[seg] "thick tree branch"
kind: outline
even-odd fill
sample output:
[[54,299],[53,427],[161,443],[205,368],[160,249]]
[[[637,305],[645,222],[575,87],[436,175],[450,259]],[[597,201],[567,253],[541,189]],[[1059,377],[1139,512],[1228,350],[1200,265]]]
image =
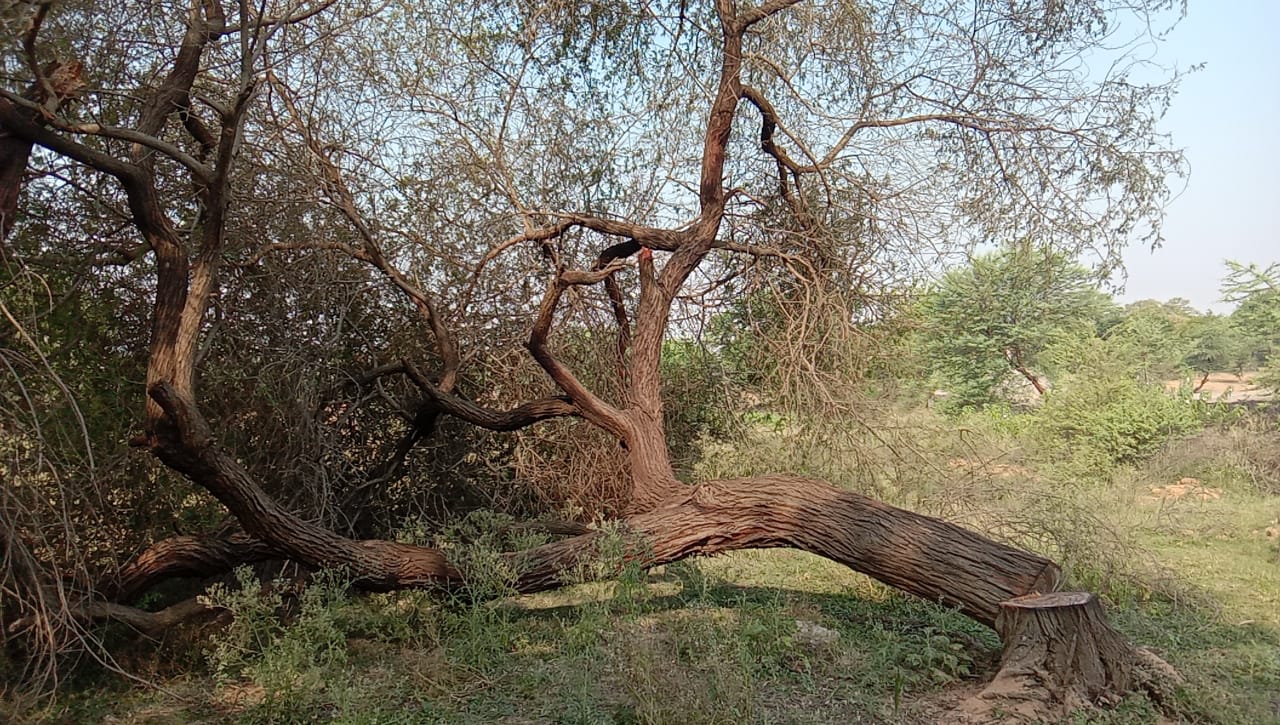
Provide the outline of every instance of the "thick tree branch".
[[[200,70],[201,59],[208,44],[219,37],[225,28],[225,19],[220,0],[192,0],[187,13],[187,28],[169,73],[156,90],[144,103],[140,114],[137,132],[147,137],[158,138],[172,114],[186,111],[189,106],[192,85]],[[133,148],[132,161],[149,170],[155,162],[142,152],[142,145]]]
[[737,16],[735,24],[740,31],[744,31],[752,25],[799,3],[802,0],[770,0],[758,6],[748,9]]
[[9,101],[0,99],[0,123],[9,133],[28,140],[89,167],[114,177],[119,181],[126,194],[133,221],[150,245],[154,246],[157,240],[174,238],[174,230],[162,210],[149,172],[143,168],[70,140],[34,122]]
[[556,310],[562,294],[569,286],[597,284],[620,269],[620,263],[616,261],[601,269],[588,271],[578,270],[562,270],[549,284],[527,342],[526,347],[537,362],[562,391],[573,401],[584,418],[624,440],[630,436],[630,426],[621,412],[591,392],[572,372],[550,353],[547,345]]
[[269,497],[236,459],[220,448],[192,400],[166,381],[148,386],[149,393],[165,413],[164,425],[158,426],[153,451],[164,463],[206,489],[228,508],[249,535],[280,551],[283,555],[310,566],[347,569],[358,586],[376,590],[399,587],[429,587],[459,576],[439,550],[380,540],[355,540],[344,537],[290,513]]
[[55,116],[42,106],[4,89],[0,89],[0,96],[20,107],[43,113],[43,119],[55,129],[66,133],[82,135],[91,135],[128,141],[147,147],[165,154],[191,171],[200,182],[208,184],[213,173],[207,166],[173,144],[128,128],[122,128],[92,123],[77,124],[68,122]]
[[[196,598],[191,598],[157,611],[151,612],[130,606],[107,601],[88,599],[68,604],[66,611],[75,619],[85,623],[111,621],[122,623],[148,636],[157,637],[174,626],[214,611]],[[37,625],[40,621],[34,615],[15,620],[6,629],[6,634],[12,636]]]
[[158,541],[133,558],[121,569],[114,582],[104,588],[103,595],[107,600],[124,603],[133,601],[155,585],[170,578],[189,577],[199,578],[221,573],[241,565],[284,556],[281,552],[263,541],[242,535],[229,537],[179,536]]
[[551,418],[582,415],[579,409],[567,397],[556,397],[530,401],[505,411],[499,411],[484,407],[443,391],[431,383],[423,373],[406,361],[401,364],[411,380],[440,411],[482,428],[490,430],[508,432],[518,430]]

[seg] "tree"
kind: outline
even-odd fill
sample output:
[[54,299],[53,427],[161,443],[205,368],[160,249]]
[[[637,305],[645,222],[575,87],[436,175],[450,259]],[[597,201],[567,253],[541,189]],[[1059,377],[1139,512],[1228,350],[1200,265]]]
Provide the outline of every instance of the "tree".
[[1210,314],[1194,319],[1187,323],[1184,333],[1190,342],[1190,349],[1184,358],[1184,364],[1201,376],[1194,389],[1195,393],[1200,390],[1214,371],[1233,371],[1240,374],[1253,356],[1248,340],[1242,335],[1239,328],[1231,324],[1228,318]]
[[1098,326],[1099,335],[1115,343],[1117,348],[1124,348],[1127,355],[1133,357],[1139,376],[1151,382],[1161,382],[1183,376],[1186,366],[1185,358],[1191,351],[1192,341],[1187,335],[1188,325],[1200,316],[1184,298],[1174,298],[1167,301],[1141,300],[1116,309],[1101,320]]
[[1271,357],[1280,341],[1280,264],[1270,264],[1265,269],[1253,264],[1246,265],[1228,260],[1227,264],[1229,272],[1222,285],[1223,300],[1238,304],[1230,316],[1230,323],[1246,338],[1253,364],[1271,366]]
[[1084,329],[1091,330],[1104,305],[1089,272],[1060,252],[1016,244],[1003,251],[976,256],[968,266],[948,271],[935,289],[926,294],[921,304],[922,324],[921,336],[926,360],[951,395],[955,406],[976,406],[995,402],[1000,396],[999,389],[1013,373],[1023,378],[1042,396],[1046,391],[1041,354],[1056,341]]
[[[788,474],[689,485],[677,479],[669,456],[661,364],[670,327],[695,326],[722,301],[764,291],[806,332],[866,322],[828,301],[897,287],[925,241],[1014,234],[1060,249],[1114,250],[1138,228],[1157,234],[1167,175],[1182,163],[1152,132],[1173,83],[1138,84],[1121,57],[1101,80],[1081,70],[1129,3],[805,5],[797,2],[612,4],[231,3],[198,0],[176,7],[117,1],[21,7],[6,23],[24,26],[7,75],[58,97],[43,58],[81,63],[87,89],[77,105],[43,103],[16,89],[0,91],[0,123],[10,143],[39,151],[8,156],[6,197],[22,201],[5,249],[10,269],[66,271],[52,310],[81,286],[112,313],[150,307],[147,322],[110,315],[111,355],[143,361],[144,379],[130,383],[142,418],[131,444],[164,465],[138,480],[95,469],[77,471],[109,491],[177,488],[176,473],[231,516],[198,535],[158,538],[120,564],[65,558],[30,537],[60,480],[14,467],[23,484],[6,488],[5,563],[18,582],[5,631],[21,631],[53,610],[69,622],[121,616],[140,626],[164,626],[174,615],[121,609],[157,582],[271,557],[344,570],[361,588],[464,587],[466,576],[437,549],[389,541],[377,520],[431,463],[417,454],[465,425],[508,433],[578,419],[616,462],[615,502],[586,487],[572,492],[616,517],[632,542],[628,557],[650,565],[737,548],[788,546],[809,550],[992,624],[1003,600],[1058,586],[1055,564],[958,527]],[[521,592],[554,587],[594,552],[602,534],[577,527],[576,535],[509,556]],[[54,327],[36,304],[12,335],[38,355],[33,325],[74,345],[74,329]],[[516,455],[523,442],[472,439],[478,459]],[[25,451],[51,444],[26,422],[12,435]],[[50,413],[47,400],[28,399],[29,421]],[[791,364],[802,370],[818,345],[804,344]],[[89,514],[106,516],[110,503],[88,497]],[[81,370],[70,363],[48,377],[61,380]],[[803,326],[817,308],[829,324]],[[506,352],[521,337],[528,357]],[[119,439],[86,443],[119,451]]]

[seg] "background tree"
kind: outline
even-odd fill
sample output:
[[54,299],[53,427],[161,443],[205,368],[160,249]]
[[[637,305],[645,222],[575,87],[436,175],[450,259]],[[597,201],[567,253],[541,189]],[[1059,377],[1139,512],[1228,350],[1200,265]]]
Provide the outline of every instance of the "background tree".
[[1200,377],[1193,390],[1200,390],[1213,372],[1226,371],[1240,375],[1253,357],[1250,341],[1229,318],[1208,314],[1190,320],[1182,332],[1189,342],[1190,348],[1184,357],[1184,363]]
[[1189,324],[1201,316],[1186,299],[1174,298],[1168,301],[1140,300],[1104,314],[1098,325],[1098,332],[1101,337],[1115,340],[1136,360],[1141,360],[1141,375],[1150,381],[1162,381],[1180,378],[1184,374],[1186,365],[1185,359],[1191,350],[1193,341],[1187,334]]
[[1223,300],[1238,304],[1230,316],[1231,325],[1247,340],[1252,365],[1271,369],[1275,367],[1274,354],[1280,342],[1280,264],[1271,264],[1264,268],[1254,264],[1246,265],[1228,260],[1227,264],[1229,271],[1222,284]]
[[1060,252],[1030,245],[1013,245],[1003,251],[976,256],[967,266],[948,271],[935,289],[926,294],[920,305],[922,323],[920,338],[928,368],[951,395],[950,404],[958,406],[980,406],[1001,400],[1001,387],[1014,375],[1043,395],[1047,388],[1041,357],[1046,349],[1063,338],[1091,331],[1104,303],[1091,273]]

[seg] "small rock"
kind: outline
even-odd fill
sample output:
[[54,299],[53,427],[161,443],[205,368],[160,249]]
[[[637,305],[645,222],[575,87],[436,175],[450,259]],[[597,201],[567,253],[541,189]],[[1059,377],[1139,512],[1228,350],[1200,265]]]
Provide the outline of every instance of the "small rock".
[[827,647],[835,644],[840,638],[840,632],[822,626],[816,623],[805,620],[796,620],[796,630],[795,637],[797,641],[803,645],[814,648]]

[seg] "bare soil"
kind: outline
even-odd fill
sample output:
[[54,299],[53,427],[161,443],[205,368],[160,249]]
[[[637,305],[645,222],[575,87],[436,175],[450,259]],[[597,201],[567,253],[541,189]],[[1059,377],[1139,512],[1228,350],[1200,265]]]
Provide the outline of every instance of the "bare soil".
[[[1196,394],[1197,398],[1210,401],[1224,400],[1234,402],[1270,401],[1275,399],[1275,391],[1259,386],[1256,382],[1257,372],[1249,371],[1240,376],[1226,372],[1211,373],[1208,379]],[[1165,390],[1178,391],[1188,381],[1176,380],[1165,381]],[[1198,379],[1190,382],[1193,386],[1200,381]]]

